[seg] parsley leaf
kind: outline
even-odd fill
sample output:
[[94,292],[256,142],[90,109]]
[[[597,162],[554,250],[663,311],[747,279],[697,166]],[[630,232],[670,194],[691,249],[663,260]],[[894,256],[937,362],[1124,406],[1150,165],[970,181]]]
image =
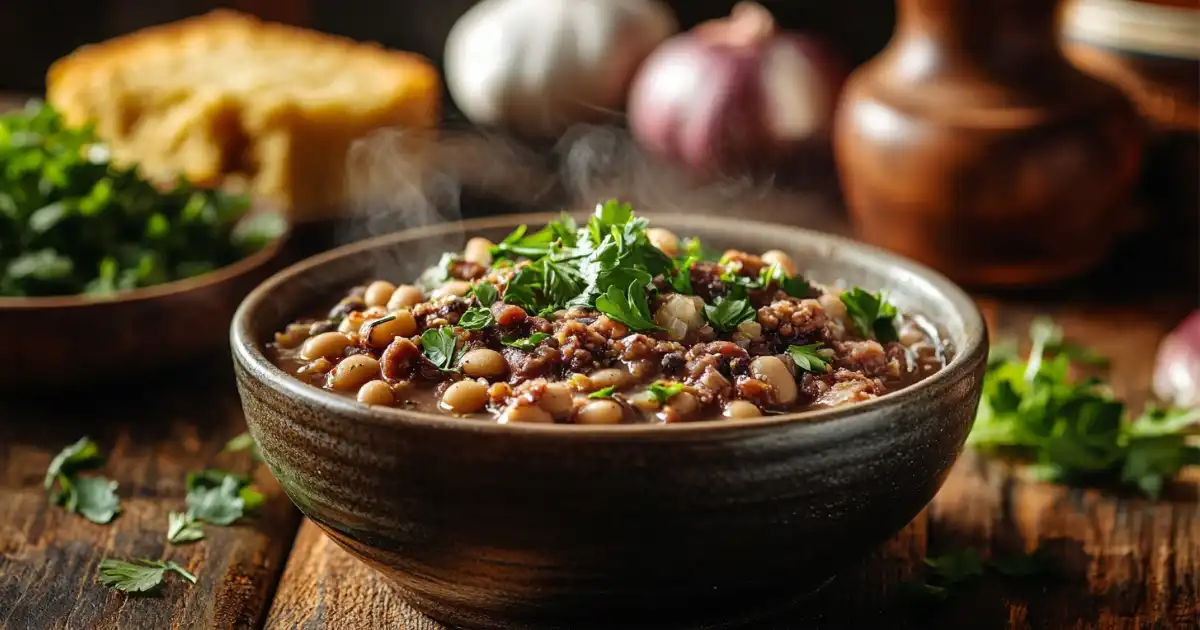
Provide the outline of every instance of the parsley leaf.
[[529,337],[510,339],[502,339],[503,345],[519,349],[528,352],[534,351],[539,343],[550,336],[548,333],[532,333]]
[[660,405],[665,405],[673,397],[684,391],[685,387],[683,383],[673,382],[658,381],[648,386],[648,391]]
[[214,487],[206,485],[198,486],[190,490],[186,498],[188,510],[187,516],[192,519],[201,520],[219,526],[229,526],[244,515],[245,503],[240,494],[241,484],[237,478],[231,475],[224,478],[219,486]]
[[789,276],[778,263],[764,268],[760,271],[759,284],[765,288],[773,285],[791,297],[806,298],[813,292],[810,284],[803,278],[799,276]]
[[458,326],[466,330],[480,330],[486,328],[495,322],[490,310],[480,307],[472,307],[463,313],[458,322]]
[[813,344],[803,345],[789,345],[788,349],[788,353],[791,357],[799,369],[810,372],[827,372],[829,363],[825,356],[820,353],[823,344],[818,342]]
[[924,558],[924,562],[930,569],[931,574],[940,581],[949,584],[957,584],[983,575],[984,567],[979,551],[969,548],[962,551]]
[[121,511],[116,491],[118,487],[118,483],[102,477],[81,477],[63,483],[64,487],[70,489],[64,493],[66,507],[69,512],[78,513],[94,523],[101,524],[107,524]]
[[705,304],[704,311],[707,319],[714,329],[720,332],[729,332],[735,330],[743,322],[753,319],[756,315],[756,311],[747,299],[736,299],[728,298],[717,298],[714,305]]
[[646,285],[639,280],[635,280],[629,285],[627,293],[623,293],[617,286],[610,286],[606,293],[596,298],[596,308],[610,318],[623,324],[635,331],[652,331],[663,330],[653,320],[649,310],[645,289]]
[[477,300],[480,306],[487,308],[493,305],[498,298],[498,291],[495,286],[487,282],[479,282],[472,286],[471,292]]
[[674,270],[667,278],[668,284],[678,293],[686,295],[691,295],[695,293],[691,282],[690,272],[692,267],[697,260],[696,257],[690,256],[677,263]]
[[85,436],[75,443],[64,448],[52,459],[44,478],[44,489],[49,491],[57,478],[61,475],[69,477],[80,471],[98,468],[104,464],[104,458],[99,452],[98,446],[90,438]]
[[100,564],[98,580],[102,585],[126,593],[144,593],[153,591],[160,587],[167,571],[175,572],[193,585],[197,580],[196,576],[172,561],[167,562],[138,559],[131,563],[113,559],[103,559]]
[[455,349],[457,338],[451,327],[445,326],[435,329],[428,329],[421,335],[423,352],[430,361],[441,370],[450,371],[454,369],[456,356]]
[[170,512],[168,516],[168,524],[167,539],[171,544],[179,545],[204,539],[203,522],[192,518],[185,513]]
[[898,314],[896,307],[886,301],[886,296],[881,292],[877,294],[868,292],[858,286],[841,294],[840,299],[846,307],[848,314],[860,335],[865,338],[873,338],[882,343],[898,341],[894,320]]
[[611,398],[615,391],[615,386],[608,386],[591,393],[586,397],[590,399],[596,399]]

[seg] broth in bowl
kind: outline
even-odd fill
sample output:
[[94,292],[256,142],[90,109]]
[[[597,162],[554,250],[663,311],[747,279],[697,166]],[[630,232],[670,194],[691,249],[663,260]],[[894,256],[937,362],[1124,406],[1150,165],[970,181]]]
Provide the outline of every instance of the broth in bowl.
[[565,215],[536,231],[522,225],[498,244],[476,237],[415,279],[386,278],[354,287],[328,311],[288,324],[267,347],[276,366],[315,386],[355,398],[364,404],[432,411],[505,423],[620,424],[732,420],[855,404],[910,385],[944,368],[946,350],[934,327],[919,317],[899,312],[882,294],[803,277],[789,254],[776,250],[755,254],[733,250],[710,253],[698,239],[682,238],[637,216],[628,205],[612,201],[600,205],[584,226]]

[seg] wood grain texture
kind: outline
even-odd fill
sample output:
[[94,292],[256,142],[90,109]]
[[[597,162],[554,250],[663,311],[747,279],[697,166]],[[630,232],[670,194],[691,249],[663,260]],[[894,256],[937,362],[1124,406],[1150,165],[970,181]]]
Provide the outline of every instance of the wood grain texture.
[[[74,628],[102,629],[151,628],[252,628],[260,624],[298,522],[298,514],[264,466],[254,467],[248,454],[219,454],[227,439],[245,429],[242,413],[225,356],[213,363],[182,368],[155,381],[136,383],[107,392],[22,400],[6,397],[0,413],[0,627],[8,630]],[[186,472],[211,466],[250,473],[267,499],[258,517],[228,528],[206,527],[207,539],[185,546],[170,546],[165,539],[168,511],[184,511]],[[55,453],[85,434],[91,436],[109,456],[102,474],[118,482],[123,512],[109,525],[98,525],[47,504],[41,485],[43,474]],[[200,577],[195,586],[170,576],[160,593],[148,596],[125,596],[97,584],[98,562],[107,557],[129,560],[138,557],[174,560]]]

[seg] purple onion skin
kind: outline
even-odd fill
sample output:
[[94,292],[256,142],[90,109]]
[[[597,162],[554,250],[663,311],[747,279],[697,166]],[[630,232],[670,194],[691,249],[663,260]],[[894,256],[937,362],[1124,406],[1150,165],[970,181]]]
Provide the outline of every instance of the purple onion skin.
[[[646,150],[697,171],[713,174],[773,173],[810,144],[826,142],[834,108],[845,76],[844,66],[823,42],[800,34],[776,33],[769,39],[752,45],[736,46],[689,33],[670,38],[644,62],[631,87],[628,115],[631,133]],[[763,76],[770,52],[776,49],[790,49],[808,64],[808,77],[796,77],[802,100],[811,111],[812,130],[807,134],[783,138],[771,129],[772,99]]]
[[1200,407],[1200,309],[1192,313],[1169,334],[1159,346],[1153,379],[1154,393],[1162,400],[1176,407],[1189,408]]

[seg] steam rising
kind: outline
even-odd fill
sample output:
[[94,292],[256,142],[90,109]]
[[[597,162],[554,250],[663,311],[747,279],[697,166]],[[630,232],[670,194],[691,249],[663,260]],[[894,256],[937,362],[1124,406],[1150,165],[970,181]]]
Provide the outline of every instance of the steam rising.
[[[494,207],[498,199],[507,211],[589,210],[602,199],[623,198],[645,213],[737,213],[738,203],[764,197],[773,189],[773,178],[756,180],[750,177],[699,178],[663,165],[639,150],[626,131],[615,126],[581,125],[568,130],[554,146],[526,147],[498,134],[469,130],[414,131],[385,128],[353,143],[347,158],[347,187],[353,215],[346,233],[339,235],[341,242],[464,219],[464,190],[469,202],[465,215],[480,214],[473,199],[482,195]],[[415,278],[446,251],[460,251],[468,236],[460,230],[382,255],[378,263],[379,276],[401,281]]]

